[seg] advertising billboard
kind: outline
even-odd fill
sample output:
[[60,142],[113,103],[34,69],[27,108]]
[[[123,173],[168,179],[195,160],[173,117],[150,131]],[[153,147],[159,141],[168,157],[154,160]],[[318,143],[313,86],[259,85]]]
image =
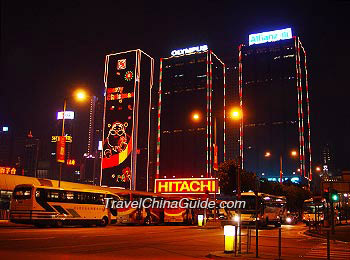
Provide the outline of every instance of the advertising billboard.
[[208,193],[211,194],[215,193],[219,194],[218,179],[212,178],[177,178],[175,179],[155,179],[155,193],[172,194],[204,194]]
[[74,119],[74,112],[72,111],[64,111],[66,112],[60,111],[62,112],[57,112],[57,120],[61,120],[63,119],[63,115],[64,115],[64,119],[67,120],[67,119],[72,120]]

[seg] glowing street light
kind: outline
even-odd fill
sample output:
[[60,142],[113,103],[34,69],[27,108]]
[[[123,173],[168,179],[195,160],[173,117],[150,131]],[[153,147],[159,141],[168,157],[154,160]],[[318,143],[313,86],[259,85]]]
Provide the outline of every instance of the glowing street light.
[[199,122],[201,120],[201,116],[200,113],[196,112],[193,112],[191,116],[191,119],[195,122]]
[[84,101],[88,96],[85,90],[79,89],[75,91],[75,95],[74,95],[77,101]]
[[271,157],[271,153],[267,151],[267,153],[266,151],[264,157],[268,158]]
[[229,114],[229,117],[234,120],[240,120],[242,115],[241,110],[240,108],[235,108],[231,109],[231,110]]
[[315,168],[316,172],[321,172],[321,168],[322,167],[318,166]]
[[298,153],[297,151],[293,150],[291,152],[291,156],[293,157],[297,157]]

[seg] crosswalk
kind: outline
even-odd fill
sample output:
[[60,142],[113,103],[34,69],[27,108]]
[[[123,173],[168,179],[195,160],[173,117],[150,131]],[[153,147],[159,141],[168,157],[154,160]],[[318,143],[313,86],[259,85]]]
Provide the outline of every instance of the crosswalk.
[[[330,246],[330,259],[333,260],[350,260],[350,243],[331,243]],[[303,258],[314,259],[327,259],[327,243],[321,243],[315,247],[311,248],[311,250],[304,255]]]

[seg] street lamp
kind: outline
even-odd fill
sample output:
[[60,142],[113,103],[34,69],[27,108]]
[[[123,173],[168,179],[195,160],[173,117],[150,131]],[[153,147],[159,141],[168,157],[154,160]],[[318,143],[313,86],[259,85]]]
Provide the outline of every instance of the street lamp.
[[[57,145],[61,146],[60,149],[60,150],[64,152],[61,155],[63,154],[63,160],[57,160],[59,163],[59,183],[58,185],[60,188],[62,176],[62,167],[64,163],[65,159],[65,144],[66,146],[65,139],[65,118],[67,103],[67,97],[65,97],[64,100],[63,110],[62,125],[61,137],[60,138],[61,142],[57,142]],[[85,90],[79,89],[75,91],[74,96],[77,101],[83,101],[86,99],[87,95]],[[62,150],[62,146],[64,146],[63,148]]]
[[[283,161],[283,157],[281,152],[280,157],[280,181],[281,185],[283,183],[282,179],[283,175],[283,166],[282,168]],[[298,152],[296,150],[292,150],[290,153],[291,157],[296,157],[298,156]],[[270,158],[271,156],[271,152],[267,151],[266,151],[264,155],[265,158]]]

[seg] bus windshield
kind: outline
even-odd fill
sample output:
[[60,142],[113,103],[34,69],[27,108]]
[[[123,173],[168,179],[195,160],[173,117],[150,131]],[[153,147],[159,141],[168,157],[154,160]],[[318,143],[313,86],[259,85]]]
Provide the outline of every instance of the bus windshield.
[[[244,209],[242,209],[243,211],[246,210],[255,210],[256,208],[256,197],[254,196],[241,196],[241,200],[246,202],[246,205]],[[260,202],[258,205],[259,208],[260,204]]]
[[320,212],[324,210],[324,208],[322,204],[318,204],[308,203],[309,204],[305,204],[304,208],[304,212],[307,213],[315,213],[315,209],[317,206],[317,211]]
[[30,199],[31,198],[32,188],[30,187],[18,187],[17,189],[16,187],[13,193],[13,197],[16,199],[22,200],[26,199]]

